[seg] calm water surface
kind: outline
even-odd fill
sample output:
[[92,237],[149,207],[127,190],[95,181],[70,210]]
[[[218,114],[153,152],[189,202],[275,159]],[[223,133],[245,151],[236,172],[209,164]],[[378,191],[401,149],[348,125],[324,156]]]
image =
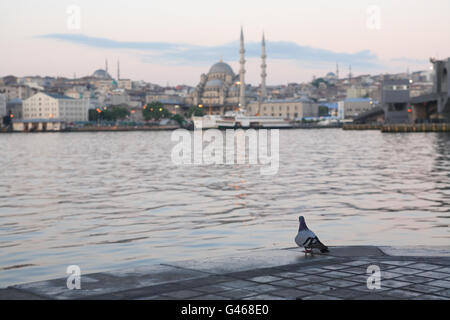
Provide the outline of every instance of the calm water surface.
[[20,283],[65,276],[66,266],[74,264],[79,265],[84,273],[118,269],[131,266],[205,257],[259,249],[291,247],[297,230],[297,219],[300,214],[305,216],[310,227],[329,245],[450,245],[450,135],[433,133],[401,134],[383,134],[377,131],[349,132],[338,130],[289,130],[280,132],[280,168],[276,176],[261,176],[258,166],[229,166],[177,167],[171,163],[171,132],[61,133],[0,135],[0,287]]

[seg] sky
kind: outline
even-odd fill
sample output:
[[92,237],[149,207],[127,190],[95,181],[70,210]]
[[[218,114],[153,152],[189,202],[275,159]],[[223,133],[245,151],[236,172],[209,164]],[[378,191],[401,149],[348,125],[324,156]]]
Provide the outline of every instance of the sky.
[[347,76],[350,64],[354,75],[404,72],[429,69],[429,57],[445,58],[450,57],[450,21],[450,0],[340,0],[293,1],[289,0],[229,0],[225,1],[207,0],[108,0],[1,0],[0,5],[0,77],[12,74],[17,76],[38,75],[77,77],[89,75],[99,68],[105,68],[105,59],[108,59],[109,73],[116,78],[117,63],[120,59],[121,77],[166,85],[196,85],[199,81],[201,73],[207,73],[212,64],[222,59],[238,72],[240,27],[244,29],[246,52],[246,82],[256,85],[260,82],[261,38],[264,31],[266,39],[268,85],[310,81],[313,76],[320,77],[331,71],[335,72],[338,63],[341,76]]

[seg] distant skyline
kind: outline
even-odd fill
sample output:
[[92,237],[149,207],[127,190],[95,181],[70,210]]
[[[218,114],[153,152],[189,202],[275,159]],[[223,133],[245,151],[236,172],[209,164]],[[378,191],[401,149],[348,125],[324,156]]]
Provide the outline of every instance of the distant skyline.
[[[351,63],[353,75],[403,72],[428,69],[430,57],[447,58],[450,54],[450,20],[446,17],[450,11],[450,0],[414,0],[406,2],[398,0],[346,1],[317,0],[313,3],[287,0],[271,1],[241,1],[231,0],[224,2],[199,0],[190,2],[178,0],[166,1],[121,0],[99,1],[14,0],[0,2],[0,49],[2,60],[1,76],[12,74],[19,76],[31,75],[77,77],[89,75],[99,68],[104,68],[105,58],[109,61],[109,73],[116,78],[117,59],[121,64],[121,77],[167,85],[185,84],[194,86],[198,83],[201,73],[207,73],[211,65],[222,58],[238,73],[239,27],[244,26],[248,83],[258,86],[260,79],[260,41],[264,30],[267,44],[268,85],[310,81],[314,74],[318,77],[335,70],[338,62],[341,77],[347,76]],[[77,8],[81,9],[78,29]]]

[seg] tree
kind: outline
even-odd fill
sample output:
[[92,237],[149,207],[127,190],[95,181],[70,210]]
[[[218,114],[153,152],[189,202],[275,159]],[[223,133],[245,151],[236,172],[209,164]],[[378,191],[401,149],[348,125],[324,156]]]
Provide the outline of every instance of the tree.
[[172,116],[172,120],[176,121],[180,126],[181,127],[183,127],[186,121],[183,116],[182,116],[178,114]]
[[193,116],[200,117],[204,116],[204,114],[203,109],[198,107],[199,106],[193,106],[187,111],[186,116],[187,118],[191,118]]
[[6,127],[10,125],[12,121],[11,121],[12,119],[10,115],[5,115],[7,116],[4,116],[2,121],[4,126],[6,126]]
[[328,116],[329,114],[329,108],[326,106],[319,106],[319,116]]
[[88,113],[88,117],[89,121],[98,121],[100,118],[100,113],[96,110],[100,110],[99,109],[95,110],[96,109],[90,109]]
[[98,108],[94,110],[89,110],[89,121],[116,121],[121,119],[125,119],[130,113],[128,109],[124,107],[119,107],[115,106],[117,107],[111,107],[106,109],[102,109]]
[[163,118],[171,118],[171,113],[165,109],[161,103],[159,102],[153,102],[149,104],[148,104],[144,107],[142,111],[144,117],[146,121],[153,120],[159,120]]

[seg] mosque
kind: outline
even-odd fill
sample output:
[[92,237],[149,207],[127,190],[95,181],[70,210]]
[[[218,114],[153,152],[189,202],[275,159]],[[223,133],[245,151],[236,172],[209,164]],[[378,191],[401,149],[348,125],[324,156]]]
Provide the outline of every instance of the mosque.
[[[245,109],[248,103],[257,99],[250,86],[246,86],[245,81],[245,54],[243,30],[241,27],[240,44],[240,69],[238,74],[234,73],[232,68],[226,63],[221,60],[212,66],[207,74],[202,74],[200,78],[200,83],[197,85],[190,98],[192,105],[199,106],[209,109],[212,114],[223,114],[227,111],[239,109]],[[262,44],[261,89],[260,99],[266,98],[266,64],[265,41],[263,34]]]
[[99,69],[94,72],[90,77],[98,80],[111,80],[113,79],[109,73],[108,72],[108,60],[106,60],[105,63],[105,69]]

